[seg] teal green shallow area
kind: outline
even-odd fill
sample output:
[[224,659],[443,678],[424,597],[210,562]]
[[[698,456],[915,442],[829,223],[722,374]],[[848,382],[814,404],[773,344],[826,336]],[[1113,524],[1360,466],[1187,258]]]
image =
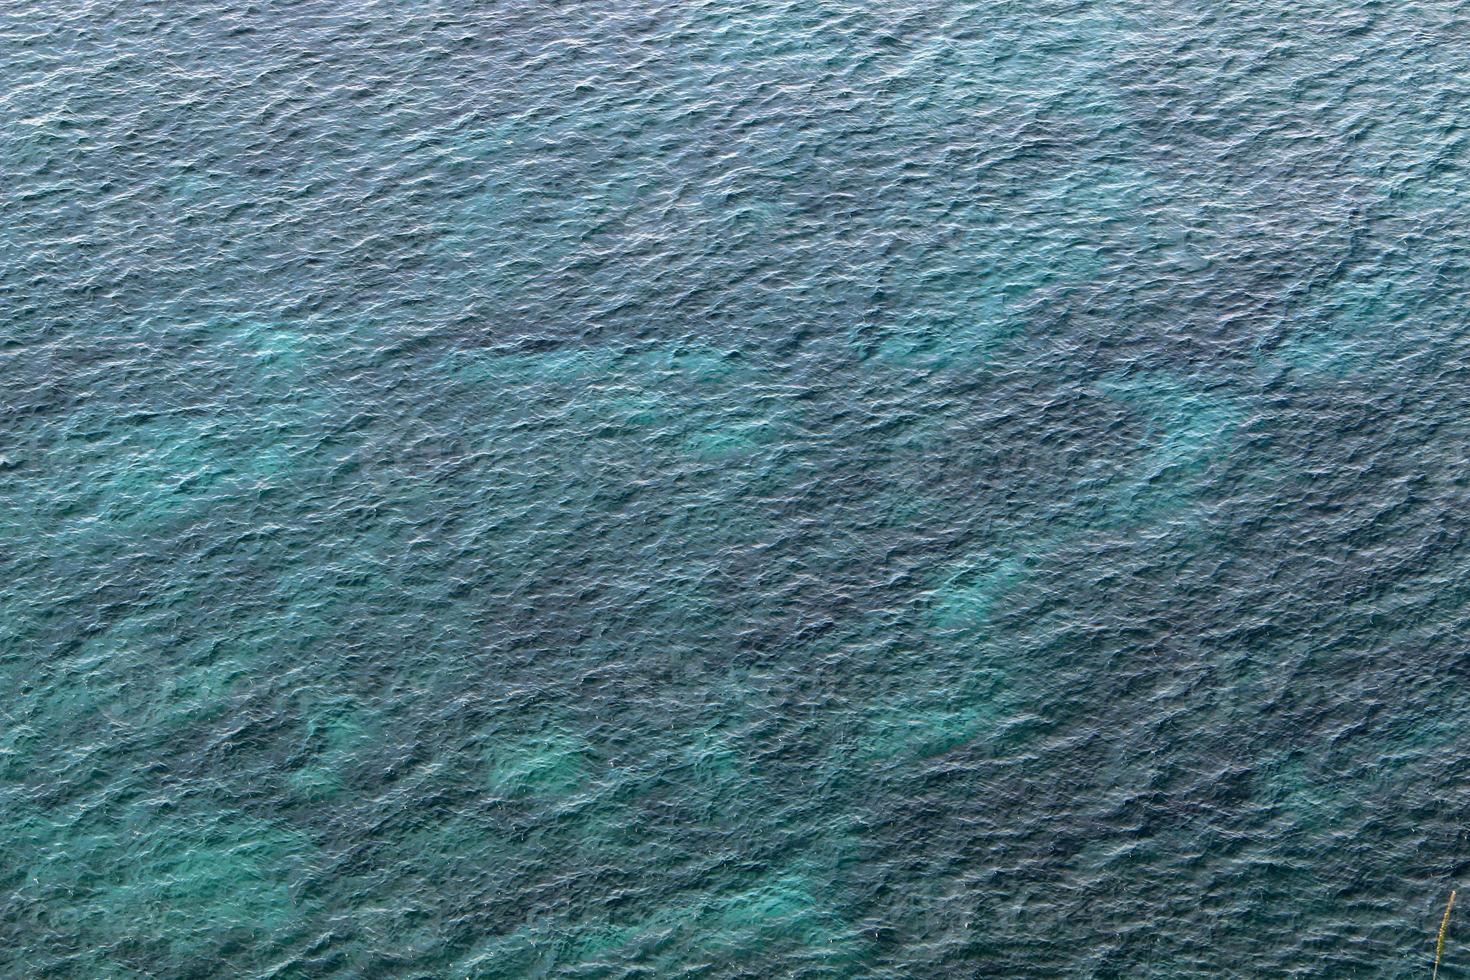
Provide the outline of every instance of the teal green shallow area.
[[[721,0],[268,0],[0,0],[0,976],[64,978],[1426,977],[1447,892],[1470,883],[1470,3],[1424,2]],[[1451,923],[1441,978],[1470,977],[1470,919]]]

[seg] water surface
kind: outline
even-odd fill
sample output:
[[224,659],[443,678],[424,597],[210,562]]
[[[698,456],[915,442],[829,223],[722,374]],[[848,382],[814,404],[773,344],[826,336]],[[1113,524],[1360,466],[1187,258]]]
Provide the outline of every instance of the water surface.
[[[8,2],[0,11],[0,973],[20,977],[1423,977],[1441,908],[1467,870],[1470,385],[1470,5],[1460,2],[953,2],[473,2]],[[1470,975],[1470,954],[1452,925],[1442,977]]]

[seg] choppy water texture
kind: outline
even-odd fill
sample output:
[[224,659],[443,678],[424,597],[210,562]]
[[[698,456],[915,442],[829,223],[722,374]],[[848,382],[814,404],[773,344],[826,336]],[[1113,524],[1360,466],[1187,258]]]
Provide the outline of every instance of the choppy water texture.
[[[1470,579],[1466,534],[1470,415],[1470,5],[1457,2],[652,2],[9,2],[0,13],[0,973],[20,977],[1415,977],[1427,975],[1440,908],[1467,871]],[[1470,926],[1452,927],[1442,977],[1470,976]]]

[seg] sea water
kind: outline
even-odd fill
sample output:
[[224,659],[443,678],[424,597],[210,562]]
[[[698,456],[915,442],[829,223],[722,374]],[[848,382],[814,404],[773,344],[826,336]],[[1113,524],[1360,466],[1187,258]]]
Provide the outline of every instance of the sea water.
[[[0,5],[0,972],[13,977],[1424,977],[1448,890],[1466,883],[1470,686],[1470,6],[1462,2],[651,0],[10,1]],[[1452,919],[1442,977],[1470,969]]]

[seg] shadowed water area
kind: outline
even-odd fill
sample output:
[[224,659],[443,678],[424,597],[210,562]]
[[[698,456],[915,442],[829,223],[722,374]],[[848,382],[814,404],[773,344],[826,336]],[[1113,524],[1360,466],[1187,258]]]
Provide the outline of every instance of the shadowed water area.
[[[1446,893],[1467,880],[1470,427],[1470,4],[1458,2],[797,2],[790,0],[0,2],[0,974],[18,977],[1425,977]],[[1470,952],[1452,922],[1442,977],[1470,976]]]

